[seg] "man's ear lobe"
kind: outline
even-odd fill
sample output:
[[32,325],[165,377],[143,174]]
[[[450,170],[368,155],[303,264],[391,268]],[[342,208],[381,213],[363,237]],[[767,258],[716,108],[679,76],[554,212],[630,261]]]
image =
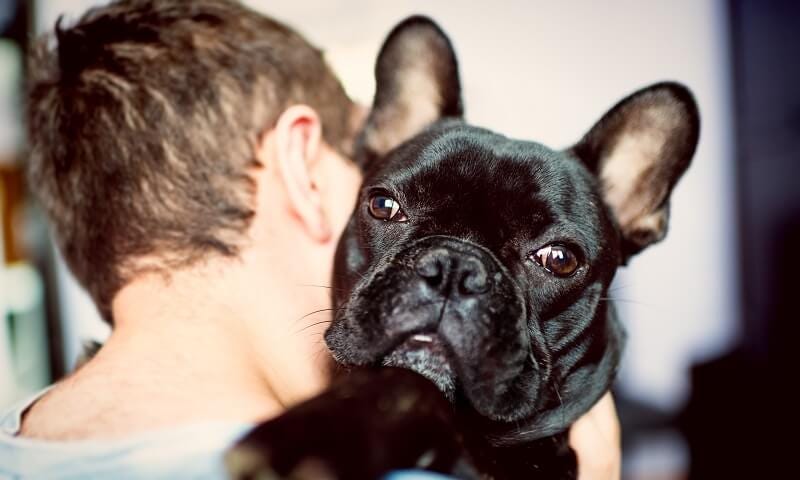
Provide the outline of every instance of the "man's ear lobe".
[[320,156],[322,145],[321,120],[313,109],[304,105],[296,105],[288,108],[281,114],[274,128],[274,162],[280,180],[285,190],[291,212],[302,224],[308,234],[318,241],[327,241],[331,235],[331,228],[325,214],[323,200],[317,187],[314,183],[311,171]]
[[421,131],[427,126],[444,117],[460,117],[463,113],[457,62],[453,48],[448,38],[438,25],[428,18],[420,16],[412,16],[395,27],[389,35],[379,54],[375,69],[376,91],[372,109],[360,138],[358,152],[359,160],[364,164],[374,157],[382,156]]
[[639,90],[621,101],[602,117],[571,151],[598,177],[604,199],[620,227],[623,239],[623,253],[626,259],[649,245],[662,239],[667,231],[669,208],[668,204],[671,191],[688,167],[695,151],[699,135],[699,116],[696,104],[690,91],[678,83],[664,82]]

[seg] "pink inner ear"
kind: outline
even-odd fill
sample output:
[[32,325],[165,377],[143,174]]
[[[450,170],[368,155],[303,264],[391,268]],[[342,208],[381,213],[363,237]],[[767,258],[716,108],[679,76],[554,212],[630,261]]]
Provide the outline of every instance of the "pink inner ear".
[[451,44],[445,33],[431,20],[420,16],[412,16],[397,25],[387,38],[377,59],[376,72],[376,93],[373,108],[362,134],[363,144],[369,153],[382,156],[419,133],[428,126],[445,116],[462,116],[461,90],[456,57]]
[[391,103],[384,108],[375,111],[371,120],[365,130],[365,142],[376,154],[383,155],[420,132],[441,117],[441,96],[431,72],[426,72],[425,65],[415,65],[406,71],[399,73],[398,84],[399,90]]
[[641,217],[653,212],[663,202],[667,183],[659,180],[659,161],[662,157],[662,151],[665,145],[666,137],[663,133],[657,131],[639,132],[632,135],[622,135],[601,167],[600,176],[605,201],[611,208],[620,224],[624,226],[634,223]]
[[662,238],[667,230],[668,200],[671,190],[690,164],[699,136],[699,114],[691,92],[682,85],[672,82],[661,82],[634,92],[611,108],[571,150],[600,181],[604,200],[613,213],[626,243],[634,252]]
[[599,173],[605,201],[612,210],[625,236],[641,246],[660,240],[667,230],[667,211],[662,208],[674,180],[674,160],[669,144],[682,129],[683,116],[679,105],[667,103],[648,105],[638,109],[630,109],[622,119],[623,124],[616,134],[613,144],[600,163]]

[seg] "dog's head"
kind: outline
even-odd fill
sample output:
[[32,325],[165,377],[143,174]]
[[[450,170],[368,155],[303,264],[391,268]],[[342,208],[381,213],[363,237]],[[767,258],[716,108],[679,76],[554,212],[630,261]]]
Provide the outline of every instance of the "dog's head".
[[465,403],[487,419],[519,426],[516,438],[535,438],[562,431],[607,390],[618,365],[623,335],[607,301],[607,291],[616,269],[634,254],[663,237],[667,228],[669,193],[690,162],[698,137],[698,114],[690,92],[675,83],[662,83],[640,90],[618,103],[572,148],[557,151],[533,142],[513,140],[463,122],[459,76],[454,52],[445,34],[430,20],[414,16],[397,26],[383,45],[376,67],[377,90],[372,111],[361,135],[359,159],[364,172],[363,190],[337,250],[334,284],[336,315],[325,339],[338,362],[348,365],[390,365],[410,367],[431,379],[454,401]]

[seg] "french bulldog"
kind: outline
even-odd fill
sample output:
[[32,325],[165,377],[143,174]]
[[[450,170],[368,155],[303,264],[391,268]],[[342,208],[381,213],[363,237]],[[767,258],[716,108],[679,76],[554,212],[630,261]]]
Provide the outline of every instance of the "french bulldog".
[[432,20],[415,15],[396,26],[381,48],[376,67],[377,87],[373,107],[360,136],[357,159],[364,176],[360,196],[338,246],[332,289],[336,315],[324,338],[336,362],[357,372],[340,380],[330,391],[255,429],[229,457],[242,477],[265,471],[278,478],[377,478],[394,469],[423,468],[464,478],[576,478],[576,458],[567,444],[567,429],[610,388],[620,362],[625,336],[607,297],[616,270],[644,248],[662,239],[667,231],[670,194],[694,154],[699,134],[699,113],[690,91],[670,81],[643,88],[617,103],[574,145],[561,151],[530,141],[515,140],[464,122],[457,60],[449,39]]

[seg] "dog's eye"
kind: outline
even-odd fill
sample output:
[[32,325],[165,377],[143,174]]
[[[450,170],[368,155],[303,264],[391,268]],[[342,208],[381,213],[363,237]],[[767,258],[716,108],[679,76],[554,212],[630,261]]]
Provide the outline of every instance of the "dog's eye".
[[375,218],[381,220],[403,222],[407,220],[405,214],[401,211],[399,203],[393,198],[383,195],[373,195],[369,201],[369,213]]
[[577,256],[568,248],[562,245],[555,244],[543,247],[534,253],[533,257],[539,264],[549,272],[559,277],[567,277],[573,274],[578,268],[579,264]]

